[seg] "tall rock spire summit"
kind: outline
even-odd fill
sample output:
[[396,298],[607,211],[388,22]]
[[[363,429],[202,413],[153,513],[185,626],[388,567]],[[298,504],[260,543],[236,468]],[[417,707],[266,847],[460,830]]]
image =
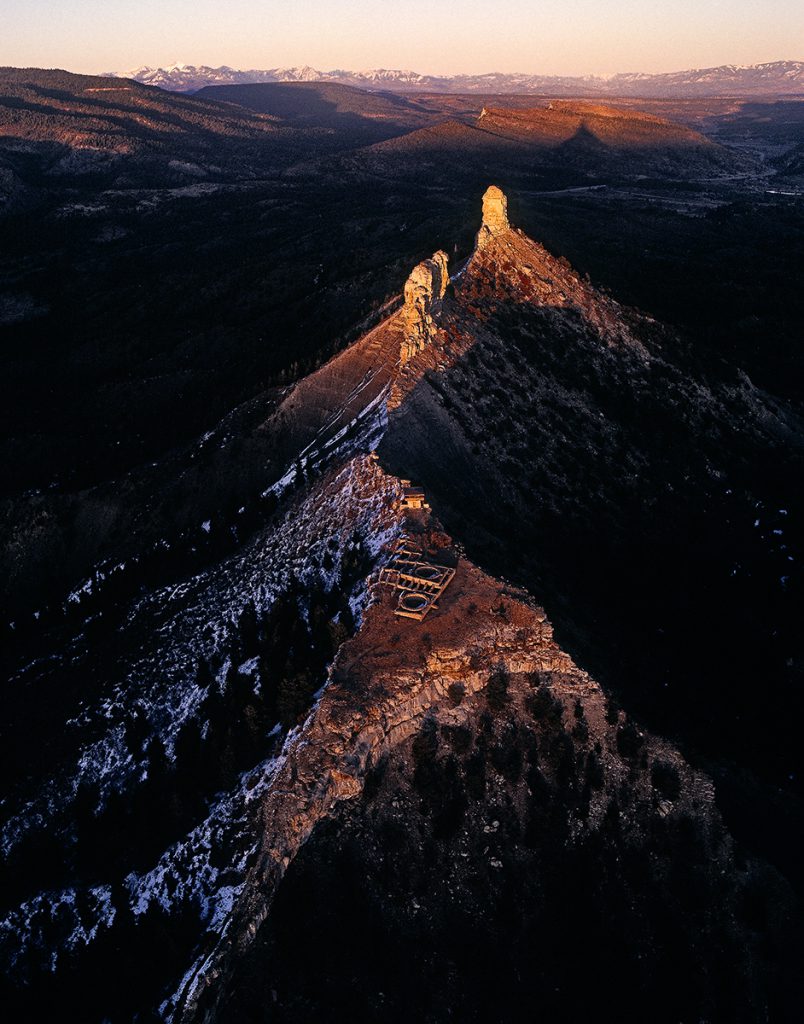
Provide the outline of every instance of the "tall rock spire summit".
[[482,202],[482,225],[478,237],[478,244],[482,244],[487,237],[502,234],[510,229],[507,210],[507,197],[499,187],[492,185],[485,192]]

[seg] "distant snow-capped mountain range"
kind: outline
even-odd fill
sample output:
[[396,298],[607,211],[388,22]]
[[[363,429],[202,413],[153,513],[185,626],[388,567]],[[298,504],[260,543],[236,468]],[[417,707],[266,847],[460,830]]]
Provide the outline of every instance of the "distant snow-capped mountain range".
[[449,93],[543,93],[554,94],[632,96],[667,98],[707,96],[786,95],[804,93],[804,61],[777,61],[747,66],[724,65],[718,67],[659,74],[623,73],[610,76],[551,76],[527,74],[493,73],[479,75],[433,76],[406,70],[375,69],[360,71],[336,70],[323,72],[309,66],[258,70],[238,70],[226,66],[216,67],[174,64],[166,68],[143,67],[124,73],[109,72],[110,77],[124,77],[172,91],[191,92],[208,85],[271,82],[300,82],[325,81],[371,89]]

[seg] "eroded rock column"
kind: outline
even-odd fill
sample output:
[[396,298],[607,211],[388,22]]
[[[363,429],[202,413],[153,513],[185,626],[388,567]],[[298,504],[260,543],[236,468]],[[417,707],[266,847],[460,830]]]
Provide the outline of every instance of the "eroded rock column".
[[432,317],[439,309],[449,281],[448,264],[448,256],[442,251],[438,251],[429,259],[423,261],[414,268],[404,286],[404,306],[402,312],[404,335],[400,348],[400,357],[403,364],[429,343],[436,332]]
[[477,238],[477,245],[481,246],[492,237],[500,235],[510,230],[507,208],[507,198],[500,188],[492,185],[485,192],[482,202],[482,225]]

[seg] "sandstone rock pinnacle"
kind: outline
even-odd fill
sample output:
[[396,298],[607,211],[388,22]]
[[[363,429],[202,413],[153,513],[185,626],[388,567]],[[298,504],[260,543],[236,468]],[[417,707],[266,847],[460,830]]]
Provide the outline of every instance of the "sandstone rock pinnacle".
[[482,202],[482,226],[478,238],[478,244],[482,244],[483,238],[489,235],[499,235],[510,229],[507,211],[507,198],[500,188],[492,185],[485,192]]
[[403,364],[419,351],[431,340],[435,330],[431,315],[437,312],[449,282],[448,257],[443,251],[438,251],[429,259],[423,261],[414,268],[404,286],[404,306],[402,312],[402,321],[405,336],[401,345],[400,356]]

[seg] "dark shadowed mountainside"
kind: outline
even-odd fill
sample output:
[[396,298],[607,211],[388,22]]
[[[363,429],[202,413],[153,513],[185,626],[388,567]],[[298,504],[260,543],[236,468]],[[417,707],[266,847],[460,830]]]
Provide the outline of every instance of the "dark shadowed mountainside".
[[[412,268],[396,305],[322,366],[225,417],[215,432],[161,466],[168,488],[195,480],[189,510],[213,509],[194,531],[168,531],[170,500],[141,509],[134,479],[106,485],[135,527],[105,538],[126,556],[97,569],[63,601],[7,628],[3,850],[9,882],[0,890],[4,1004],[21,1017],[52,1015],[89,1022],[159,1017],[175,1024],[258,1021],[441,1019],[456,1007],[469,1021],[512,1021],[525,999],[558,1021],[591,1014],[608,984],[624,1021],[658,1020],[793,1021],[800,1002],[799,750],[792,707],[801,684],[802,426],[799,404],[756,386],[742,370],[598,288],[509,222],[507,195],[490,186],[470,255],[452,265],[442,249]],[[240,480],[239,506],[211,504],[225,463]],[[165,529],[156,543],[138,527],[138,514]]]
[[235,103],[242,107],[278,118],[285,127],[304,129],[325,129],[353,145],[360,145],[396,136],[433,122],[444,116],[433,104],[387,93],[376,93],[338,84],[337,83],[287,83],[221,86],[209,86],[198,91],[195,96],[200,99]]
[[225,85],[192,97],[116,79],[8,68],[0,73],[0,525],[3,679],[0,925],[3,1006],[14,1020],[189,1024],[426,1021],[586,1020],[786,1024],[800,1016],[802,812],[800,738],[804,438],[802,102],[798,100],[557,98],[505,93],[372,92],[336,81]]

